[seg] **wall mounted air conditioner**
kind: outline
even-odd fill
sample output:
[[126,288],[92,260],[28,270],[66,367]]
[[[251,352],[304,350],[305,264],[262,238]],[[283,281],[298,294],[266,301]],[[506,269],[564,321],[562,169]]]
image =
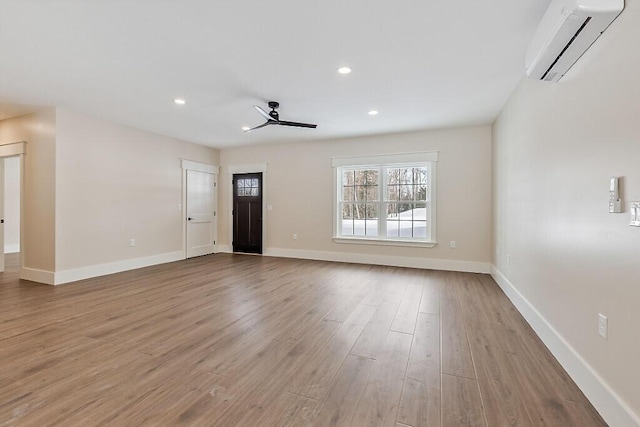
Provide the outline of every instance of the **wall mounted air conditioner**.
[[558,82],[573,65],[620,13],[624,7],[624,0],[553,0],[542,19],[528,49],[526,59],[526,73],[528,77],[541,80]]

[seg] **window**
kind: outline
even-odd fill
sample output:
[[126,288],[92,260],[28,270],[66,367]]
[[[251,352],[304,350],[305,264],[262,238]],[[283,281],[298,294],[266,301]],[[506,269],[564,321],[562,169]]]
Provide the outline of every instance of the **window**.
[[415,153],[404,155],[374,156],[355,158],[332,159],[336,175],[335,241],[364,243],[371,242],[416,246],[435,246],[435,173],[437,153]]
[[259,179],[255,178],[248,178],[244,179],[237,179],[236,183],[237,189],[237,196],[259,196],[259,190],[260,192],[259,183]]

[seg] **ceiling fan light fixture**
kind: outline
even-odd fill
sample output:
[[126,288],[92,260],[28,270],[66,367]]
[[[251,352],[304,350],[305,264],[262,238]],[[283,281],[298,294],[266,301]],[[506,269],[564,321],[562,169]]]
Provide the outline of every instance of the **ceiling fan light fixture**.
[[338,68],[338,70],[337,70],[339,74],[343,74],[344,75],[349,74],[353,71],[352,70],[350,67],[345,66]]
[[175,98],[174,101],[175,104],[180,105],[185,105],[186,103],[186,101],[184,99],[180,98]]
[[245,132],[249,130],[251,128],[248,126],[243,126],[242,129],[242,131],[246,131]]
[[371,110],[367,113],[371,116],[375,116],[379,114],[380,113],[376,110]]

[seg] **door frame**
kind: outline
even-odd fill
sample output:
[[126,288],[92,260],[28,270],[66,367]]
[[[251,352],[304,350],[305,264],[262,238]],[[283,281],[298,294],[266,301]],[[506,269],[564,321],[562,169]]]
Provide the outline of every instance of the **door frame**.
[[[233,230],[232,243],[232,252],[255,254],[262,254],[263,250],[263,234],[264,230],[262,226],[264,212],[263,211],[263,175],[261,171],[256,173],[232,174],[233,202],[233,208],[234,214],[232,217],[232,226]],[[237,187],[238,180],[247,179],[250,181],[257,179],[259,183],[257,196],[247,195],[248,194],[239,195]],[[239,207],[241,203],[244,205],[249,205],[249,210],[248,223],[239,221],[240,215]],[[244,248],[240,249],[240,242],[236,242],[236,238],[240,237],[241,231],[249,231],[248,240]],[[256,230],[259,230],[259,245],[256,245],[251,236]],[[259,213],[256,213],[259,225],[255,223],[254,212],[256,206]],[[247,202],[249,198],[254,201]],[[244,229],[248,226],[248,230]]]
[[262,173],[262,243],[261,254],[248,254],[251,255],[256,255],[260,256],[265,254],[265,243],[267,239],[266,228],[267,219],[266,212],[266,206],[267,194],[266,190],[267,186],[267,163],[261,163],[257,164],[248,164],[228,165],[228,181],[229,185],[228,198],[228,208],[229,248],[229,252],[233,253],[233,200],[233,174]]
[[180,207],[182,222],[182,234],[183,232],[182,245],[183,259],[187,259],[187,226],[186,222],[187,208],[187,170],[210,173],[215,175],[214,196],[214,207],[213,230],[215,242],[214,247],[214,254],[218,252],[218,218],[217,214],[218,208],[218,191],[217,184],[219,180],[219,173],[220,167],[212,164],[203,163],[184,159],[181,159],[182,177],[182,200]]
[[[25,180],[25,158],[27,141],[19,141],[5,144],[0,144],[0,158],[15,157],[19,156],[20,162],[19,190],[20,222],[20,243],[19,260],[20,278],[23,278],[25,246],[25,223],[26,219],[25,210],[25,190],[24,186]],[[4,248],[4,239],[2,239],[2,256],[5,257]],[[4,189],[1,190],[1,196],[4,197]]]

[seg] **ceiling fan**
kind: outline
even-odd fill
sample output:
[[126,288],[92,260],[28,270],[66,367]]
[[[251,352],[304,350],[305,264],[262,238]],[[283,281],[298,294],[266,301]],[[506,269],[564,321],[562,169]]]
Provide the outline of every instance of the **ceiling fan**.
[[312,128],[316,128],[318,126],[315,124],[302,123],[298,122],[284,121],[279,119],[279,115],[276,109],[279,108],[279,103],[274,101],[269,101],[268,105],[271,110],[268,114],[264,109],[257,105],[254,105],[254,108],[263,116],[268,120],[265,123],[244,131],[249,132],[266,126],[273,125],[278,125],[296,127]]

